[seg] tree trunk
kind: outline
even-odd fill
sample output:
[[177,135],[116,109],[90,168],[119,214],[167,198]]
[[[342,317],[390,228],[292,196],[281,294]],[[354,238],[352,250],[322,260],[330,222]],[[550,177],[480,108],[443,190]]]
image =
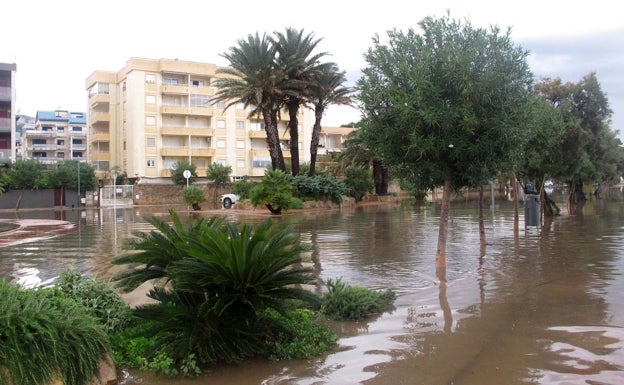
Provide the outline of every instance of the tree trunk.
[[518,190],[518,181],[516,175],[515,170],[512,170],[513,195],[514,203],[514,217],[513,230],[516,235],[519,233],[519,213]]
[[277,128],[277,115],[273,113],[270,109],[267,108],[262,110],[263,117],[265,124],[265,131],[267,135],[267,141],[273,169],[277,170],[286,171],[285,164],[282,151],[280,146],[279,135]]
[[23,197],[24,190],[23,188],[20,192],[20,193],[17,200],[15,210],[18,211],[20,207],[21,201]]
[[450,208],[450,197],[452,186],[452,178],[449,174],[446,179],[444,184],[442,202],[440,217],[439,232],[436,257],[436,274],[439,280],[446,283],[446,244],[448,225],[448,220]]
[[485,228],[484,224],[483,205],[483,197],[484,193],[483,190],[483,186],[479,186],[478,191],[478,216],[479,226],[480,244],[482,249],[485,249],[486,243]]
[[307,176],[313,177],[315,174],[315,168],[317,157],[318,149],[318,145],[320,140],[321,124],[322,115],[324,110],[323,109],[319,109],[315,111],[315,121],[313,126],[312,133],[310,148],[310,168]]
[[375,191],[376,195],[380,196],[387,195],[388,191],[388,170],[385,168],[380,160],[375,159],[372,161],[373,175],[374,183],[375,187]]
[[290,144],[291,166],[292,176],[298,176],[300,170],[298,144],[298,123],[297,114],[299,106],[299,101],[291,101],[288,105],[289,118],[288,127],[290,135]]

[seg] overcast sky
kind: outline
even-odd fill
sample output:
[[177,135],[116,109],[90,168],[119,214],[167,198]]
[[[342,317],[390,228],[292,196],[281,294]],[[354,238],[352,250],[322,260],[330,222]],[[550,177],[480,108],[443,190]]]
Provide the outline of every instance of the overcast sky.
[[[531,52],[529,62],[536,78],[555,77],[575,83],[591,72],[595,72],[614,112],[612,128],[624,133],[624,26],[614,0],[596,0],[585,2],[526,0],[522,2],[452,0],[427,2],[403,0],[365,1],[330,0],[298,1],[268,0],[209,1],[205,0],[102,0],[6,0],[2,7],[0,62],[17,63],[17,113],[34,116],[37,110],[65,109],[83,112],[87,110],[85,79],[95,70],[119,71],[130,57],[178,59],[228,65],[220,55],[250,33],[282,31],[287,27],[302,29],[321,39],[318,50],[332,54],[327,59],[335,62],[347,73],[351,86],[365,65],[363,57],[375,33],[384,38],[389,29],[418,29],[417,23],[426,16],[443,17],[449,10],[451,18],[469,20],[474,27],[500,26],[504,31],[510,26],[514,42]],[[359,120],[361,114],[355,109],[331,106],[322,122],[327,127]]]

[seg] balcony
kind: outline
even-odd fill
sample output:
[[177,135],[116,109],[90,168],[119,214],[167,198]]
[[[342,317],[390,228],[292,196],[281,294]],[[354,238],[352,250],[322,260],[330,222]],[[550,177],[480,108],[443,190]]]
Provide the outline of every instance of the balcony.
[[90,108],[94,108],[99,105],[110,104],[110,96],[109,94],[105,94],[99,93],[101,94],[97,94],[91,95],[88,101]]
[[213,108],[192,107],[182,106],[171,106],[165,105],[161,107],[161,114],[168,115],[183,115],[206,116],[215,116],[215,109]]
[[55,138],[60,135],[55,131],[49,131],[31,130],[27,130],[24,135],[25,137],[34,138]]
[[179,127],[175,127],[162,127],[161,131],[162,135],[179,136],[188,136],[213,137],[214,135],[214,129],[210,128],[199,128]]
[[[265,130],[249,130],[248,133],[249,138],[265,138],[267,137],[266,132]],[[290,139],[290,133],[287,131],[280,130],[278,133],[280,140],[285,139]]]
[[106,133],[96,133],[90,135],[90,142],[109,142],[110,140],[110,134]]
[[192,148],[191,151],[191,156],[194,157],[213,157],[215,154],[215,150],[211,148]]
[[110,114],[108,113],[96,112],[92,114],[91,119],[92,117],[91,124],[105,123],[109,123],[110,121]]
[[90,159],[93,161],[109,161],[111,156],[110,157],[110,152],[105,152],[99,151],[101,152],[95,152],[91,151],[89,154]]
[[63,147],[65,146],[59,146],[56,144],[31,144],[33,145],[27,147],[27,151],[53,151]]
[[162,148],[161,151],[161,156],[173,156],[171,157],[180,156],[188,156],[188,148],[186,147],[171,147],[167,148]]
[[187,85],[175,84],[167,84],[161,86],[161,93],[166,94],[188,94],[189,92],[189,88],[191,88]]

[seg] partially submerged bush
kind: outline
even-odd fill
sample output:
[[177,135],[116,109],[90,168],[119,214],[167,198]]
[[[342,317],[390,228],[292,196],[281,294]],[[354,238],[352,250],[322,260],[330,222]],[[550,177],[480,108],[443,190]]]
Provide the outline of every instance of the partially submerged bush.
[[328,291],[322,296],[321,312],[335,320],[360,320],[374,314],[378,314],[388,309],[392,304],[396,297],[394,292],[389,289],[382,291],[376,291],[359,286],[351,286],[344,283],[340,277],[336,280],[329,279],[326,284]]
[[131,308],[124,302],[114,290],[112,286],[109,282],[100,281],[95,277],[83,276],[75,267],[70,267],[63,271],[59,276],[56,286],[63,294],[84,306],[90,314],[97,318],[103,325],[108,333],[122,329],[128,323],[132,316]]
[[99,372],[100,363],[110,352],[107,334],[95,318],[86,312],[83,306],[65,297],[56,290],[47,288],[31,289],[24,289],[0,280],[0,384],[40,385],[49,384],[59,379],[65,384],[81,385],[90,383]]

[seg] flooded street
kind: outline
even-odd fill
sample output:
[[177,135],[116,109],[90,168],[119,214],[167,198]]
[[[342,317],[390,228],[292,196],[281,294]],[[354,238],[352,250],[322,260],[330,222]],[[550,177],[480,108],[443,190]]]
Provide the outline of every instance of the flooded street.
[[[480,249],[476,203],[452,203],[447,250],[447,284],[440,285],[435,278],[434,260],[437,246],[439,206],[416,206],[366,207],[350,210],[288,214],[279,220],[288,221],[304,242],[314,244],[319,280],[317,290],[323,290],[326,279],[342,277],[349,284],[378,289],[392,288],[397,294],[394,310],[364,322],[331,323],[341,338],[335,350],[315,359],[272,363],[257,361],[217,368],[195,380],[172,380],[131,373],[140,380],[126,382],[155,385],[172,384],[264,385],[377,384],[451,384],[455,385],[512,384],[624,384],[624,200],[616,192],[608,199],[587,202],[579,213],[570,216],[562,203],[563,214],[547,222],[540,228],[524,229],[522,205],[519,235],[513,232],[513,203],[501,201],[485,212],[487,243],[485,250]],[[109,278],[114,272],[110,259],[123,253],[122,244],[134,232],[150,229],[144,218],[149,215],[166,215],[166,208],[75,211],[19,214],[26,220],[31,216],[74,223],[76,227],[54,237],[0,246],[0,276],[27,286],[51,284],[61,271],[72,264],[87,273]],[[244,221],[259,221],[267,216],[240,217]],[[0,213],[0,218],[15,219],[15,213]]]

